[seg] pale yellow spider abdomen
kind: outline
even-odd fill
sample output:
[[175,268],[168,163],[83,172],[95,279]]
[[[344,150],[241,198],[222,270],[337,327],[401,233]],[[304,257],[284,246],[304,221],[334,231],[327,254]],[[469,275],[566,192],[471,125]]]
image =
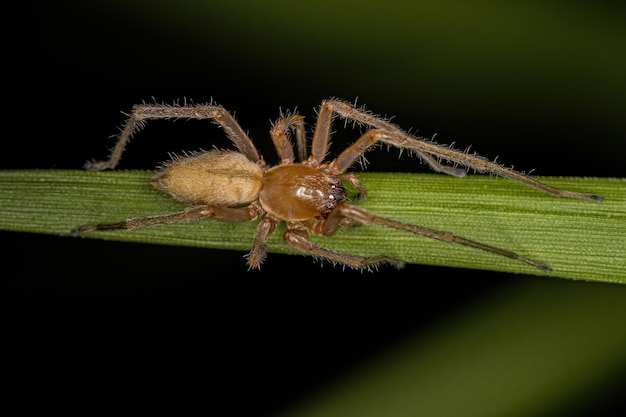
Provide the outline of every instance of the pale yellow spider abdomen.
[[213,150],[174,159],[162,168],[152,177],[151,182],[154,187],[171,195],[178,200],[192,204],[200,204],[231,207],[248,204],[256,199],[260,189],[263,177],[263,169],[258,165],[239,152],[220,150]]

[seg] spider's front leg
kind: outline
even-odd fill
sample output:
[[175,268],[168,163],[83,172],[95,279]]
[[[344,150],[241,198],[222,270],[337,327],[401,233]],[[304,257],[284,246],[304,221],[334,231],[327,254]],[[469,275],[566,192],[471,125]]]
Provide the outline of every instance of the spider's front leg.
[[401,222],[379,216],[363,208],[345,203],[336,206],[326,219],[320,232],[324,235],[329,236],[334,234],[340,227],[346,218],[351,219],[361,224],[369,224],[382,226],[411,233],[440,241],[446,243],[454,243],[475,248],[520,261],[546,271],[553,270],[550,266],[507,250],[466,239],[449,232]]
[[[358,124],[368,126],[371,128],[406,134],[403,130],[394,124],[387,121],[366,111],[362,111],[347,103],[335,100],[328,100],[323,102],[318,115],[314,136],[312,142],[312,156],[315,160],[320,162],[324,160],[327,152],[330,139],[332,118],[336,114],[347,121],[352,121]],[[419,149],[412,149],[419,157],[431,167],[434,171],[458,177],[465,177],[467,174],[466,170],[442,164],[434,157],[430,154]],[[362,156],[367,149],[365,148],[355,155],[355,160]],[[343,172],[350,166],[346,166],[341,172]]]
[[127,143],[134,134],[143,127],[148,120],[169,119],[196,119],[201,120],[208,119],[213,120],[222,127],[227,136],[236,146],[240,152],[253,162],[257,162],[259,158],[258,151],[251,140],[239,125],[231,114],[221,106],[213,105],[182,106],[154,104],[152,105],[140,105],[134,106],[120,132],[116,143],[108,159],[103,161],[90,161],[85,164],[85,169],[95,171],[115,168],[119,162],[121,158]]
[[383,254],[370,257],[365,257],[357,255],[340,252],[318,245],[310,240],[308,230],[300,227],[292,227],[287,230],[284,235],[284,240],[289,244],[299,250],[320,258],[326,259],[332,262],[337,262],[351,267],[357,269],[362,269],[376,266],[383,263],[387,263],[399,269],[404,268],[404,263],[396,258]]
[[396,147],[419,151],[423,153],[429,153],[450,161],[470,167],[480,172],[489,172],[504,177],[519,181],[556,196],[590,200],[595,201],[602,201],[603,197],[598,195],[557,189],[518,172],[489,161],[482,157],[461,152],[456,150],[413,138],[406,134],[399,132],[374,129],[365,133],[352,145],[342,152],[333,163],[337,171],[342,172],[349,168],[367,149],[380,142],[389,144]]
[[542,183],[521,173],[489,161],[482,157],[470,154],[448,147],[439,145],[424,138],[413,137],[393,124],[369,113],[359,110],[348,104],[340,101],[325,101],[320,110],[312,145],[312,156],[320,162],[326,155],[330,133],[330,125],[334,113],[347,120],[351,120],[375,128],[364,134],[352,145],[343,151],[333,163],[337,173],[343,173],[353,165],[365,152],[378,143],[384,143],[402,149],[406,149],[414,152],[430,165],[434,171],[445,173],[459,177],[465,176],[465,170],[440,164],[436,159],[441,159],[470,168],[483,173],[489,172],[493,174],[519,181],[556,196],[566,197],[596,201],[602,201],[604,197],[594,194],[582,193],[558,189]]

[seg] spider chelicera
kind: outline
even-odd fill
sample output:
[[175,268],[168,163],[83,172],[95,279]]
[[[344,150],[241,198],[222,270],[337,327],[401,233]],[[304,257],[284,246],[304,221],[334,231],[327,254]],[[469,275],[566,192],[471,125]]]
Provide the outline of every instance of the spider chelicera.
[[[208,217],[230,222],[245,222],[260,219],[247,260],[249,268],[259,268],[267,254],[266,240],[281,221],[288,226],[283,238],[288,244],[306,253],[355,268],[368,268],[385,262],[399,268],[405,264],[400,260],[384,254],[368,257],[334,251],[309,240],[310,233],[331,237],[341,226],[367,224],[383,226],[446,242],[469,246],[521,261],[549,272],[550,266],[507,250],[472,241],[448,232],[400,222],[379,216],[359,206],[348,203],[344,183],[351,183],[358,192],[355,200],[365,197],[367,190],[355,175],[346,171],[367,151],[381,142],[416,154],[435,171],[463,178],[467,170],[442,164],[440,160],[520,181],[556,196],[601,201],[601,196],[557,189],[481,157],[440,145],[420,137],[413,136],[386,120],[340,100],[331,99],[321,102],[309,154],[303,117],[298,114],[286,114],[273,124],[270,134],[280,159],[278,166],[269,166],[262,158],[251,140],[228,111],[218,105],[179,105],[145,104],[135,105],[119,135],[118,140],[108,160],[88,163],[84,167],[89,170],[111,169],[118,165],[128,139],[149,120],[164,119],[211,119],[222,128],[238,150],[214,150],[185,154],[164,164],[151,179],[153,187],[190,206],[181,212],[127,219],[117,223],[80,226],[74,230],[74,235],[100,230],[133,230],[152,226],[193,221]],[[326,162],[332,122],[336,116],[366,126],[368,130],[330,162]],[[297,156],[290,138],[292,133],[295,137]]]

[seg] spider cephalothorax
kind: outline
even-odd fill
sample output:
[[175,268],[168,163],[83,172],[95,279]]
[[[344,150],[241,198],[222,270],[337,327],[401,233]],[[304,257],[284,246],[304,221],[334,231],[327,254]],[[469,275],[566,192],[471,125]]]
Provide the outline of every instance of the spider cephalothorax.
[[[272,168],[262,159],[253,143],[228,111],[215,104],[189,106],[139,105],[134,107],[108,160],[86,164],[86,169],[99,170],[113,168],[118,164],[128,139],[146,120],[187,118],[212,120],[221,126],[238,150],[215,150],[187,154],[164,164],[151,179],[152,186],[191,206],[182,212],[127,219],[118,223],[81,226],[74,230],[76,235],[97,230],[134,229],[179,222],[187,222],[209,217],[232,222],[244,222],[259,219],[247,265],[258,269],[267,255],[266,240],[280,222],[287,223],[284,241],[303,252],[356,268],[364,268],[382,263],[403,267],[402,261],[386,255],[367,257],[339,252],[320,246],[309,239],[309,233],[331,236],[344,224],[374,224],[413,233],[446,242],[469,246],[518,260],[544,270],[550,270],[549,266],[513,252],[466,239],[448,232],[400,222],[379,216],[359,206],[347,203],[344,182],[352,184],[358,191],[357,200],[368,192],[355,175],[346,171],[371,148],[381,143],[412,151],[436,171],[460,177],[467,175],[466,170],[442,164],[441,160],[520,181],[557,196],[602,201],[601,196],[557,189],[480,157],[437,144],[423,138],[413,136],[386,120],[342,101],[328,100],[321,104],[309,153],[302,115],[292,114],[282,117],[273,125],[270,133],[281,162]],[[332,119],[336,116],[371,128],[330,162],[324,162],[329,144]],[[293,132],[295,137],[297,157],[289,135]]]

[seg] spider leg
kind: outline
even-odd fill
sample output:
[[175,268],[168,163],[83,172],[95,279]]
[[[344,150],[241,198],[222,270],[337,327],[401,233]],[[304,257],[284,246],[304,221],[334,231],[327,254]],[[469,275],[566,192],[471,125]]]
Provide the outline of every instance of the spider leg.
[[[356,109],[355,107],[345,102],[333,100],[323,102],[318,115],[314,136],[312,142],[312,157],[319,162],[324,160],[327,152],[330,138],[331,124],[334,113],[346,120],[352,120],[359,124],[363,124],[371,127],[377,129],[407,134],[398,126],[370,113]],[[435,171],[458,177],[463,177],[467,175],[466,170],[440,164],[433,156],[418,149],[412,149],[415,153]],[[362,153],[355,156],[360,157]]]
[[367,257],[339,252],[317,245],[309,239],[309,231],[302,229],[288,229],[284,235],[284,240],[293,247],[307,253],[335,262],[341,263],[357,269],[367,268],[373,266],[383,263],[388,263],[399,269],[404,268],[404,263],[397,259],[386,255],[382,255]]
[[296,142],[298,153],[298,157],[301,162],[307,159],[306,139],[304,123],[304,118],[299,115],[295,114],[281,118],[275,123],[270,131],[271,136],[278,153],[283,163],[290,163],[294,161],[295,157],[293,147],[287,135],[288,131],[293,128],[295,130]]
[[146,121],[161,119],[211,119],[221,126],[228,137],[244,155],[254,162],[259,161],[259,155],[255,146],[230,113],[222,107],[217,105],[178,106],[174,105],[153,104],[149,105],[135,105],[121,130],[116,143],[108,159],[104,161],[91,161],[84,164],[87,170],[96,171],[114,168],[119,162],[127,143],[134,134],[143,127]]
[[205,217],[209,217],[230,222],[244,222],[253,220],[258,217],[258,213],[254,207],[237,208],[206,206],[195,206],[179,212],[160,215],[136,217],[127,219],[116,223],[88,225],[80,226],[72,230],[72,236],[78,236],[90,232],[106,230],[135,230],[155,226],[175,223],[195,221]]
[[323,225],[322,234],[328,236],[333,235],[340,226],[344,218],[350,218],[362,224],[373,224],[391,228],[423,236],[446,243],[454,243],[479,249],[526,263],[530,265],[546,271],[553,270],[550,266],[520,255],[516,253],[463,238],[452,233],[444,231],[406,223],[400,222],[379,216],[363,208],[347,204],[340,204],[330,213]]
[[558,196],[598,201],[602,201],[602,197],[598,195],[563,190],[552,187],[518,172],[489,161],[482,157],[465,153],[429,142],[414,138],[402,132],[374,129],[365,133],[354,143],[343,151],[333,163],[338,173],[343,172],[356,162],[359,157],[371,147],[380,142],[388,144],[396,147],[418,151],[422,154],[428,154],[435,155],[449,161],[469,167],[479,172],[489,172],[504,177],[519,181],[554,195]]
[[247,262],[250,269],[254,268],[258,269],[267,256],[267,247],[266,242],[269,235],[275,230],[279,221],[272,216],[268,215],[262,219],[261,219],[256,229],[254,237],[253,248],[247,256]]

